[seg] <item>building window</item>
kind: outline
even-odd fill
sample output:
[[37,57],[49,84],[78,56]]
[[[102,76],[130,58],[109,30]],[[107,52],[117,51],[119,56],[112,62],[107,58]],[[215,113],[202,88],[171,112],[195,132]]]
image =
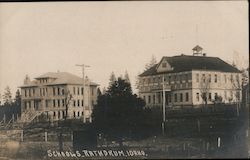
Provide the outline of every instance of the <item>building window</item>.
[[77,101],[77,105],[79,108],[80,104],[80,101],[78,99]]
[[81,95],[83,95],[83,87],[81,87]]
[[73,101],[73,105],[75,108],[76,104],[76,101],[74,99]]
[[161,103],[161,94],[158,94],[158,103]]
[[58,91],[58,95],[60,95],[60,88],[58,88],[57,91]]
[[75,96],[75,87],[73,87],[73,93]]
[[180,93],[180,102],[184,101],[183,100],[183,95],[184,94]]
[[31,90],[29,88],[28,92],[29,90],[29,97],[31,97]]
[[210,93],[209,93],[208,99],[210,102],[212,98],[212,94]]
[[84,101],[83,100],[81,101],[82,105],[80,106],[84,106]]
[[151,96],[149,94],[148,98],[148,102],[150,105],[151,101]]
[[227,83],[227,76],[225,74],[224,77],[225,83]]
[[153,78],[153,83],[157,82],[156,81],[156,78],[154,76]]
[[55,98],[53,101],[53,107],[55,107],[56,106],[55,102]]
[[84,116],[83,111],[81,112],[82,114],[80,115]]
[[215,74],[215,77],[214,82],[217,83],[217,74]]
[[60,119],[60,111],[58,111],[58,119]]
[[208,79],[209,84],[211,81],[211,74],[207,75],[209,76]]
[[171,76],[170,75],[168,80],[170,85],[171,81]]
[[78,86],[77,88],[77,95],[81,94],[80,93],[80,90]]
[[60,99],[58,99],[58,107],[60,107]]
[[169,96],[169,103],[171,103],[172,99],[171,93]]
[[76,114],[74,110],[73,115],[75,118],[76,116]]
[[24,93],[25,91],[25,97],[27,97],[27,92],[25,88]]
[[236,81],[238,84],[239,80],[239,75],[236,75]]
[[54,112],[53,114],[54,118],[56,116],[56,112]]
[[205,80],[205,74],[202,74],[202,79],[204,84],[205,82],[206,78]]
[[233,75],[231,73],[230,80],[232,84],[233,82]]
[[240,92],[238,91],[236,91],[236,99],[239,100],[240,100]]
[[164,62],[163,64],[162,62],[162,67],[165,68],[166,68],[167,64]]
[[80,112],[78,110],[77,116],[80,117]]
[[62,99],[62,106],[65,106],[65,101],[66,100]]
[[35,89],[33,89],[33,94],[35,97]]
[[174,80],[176,83],[177,79],[177,75],[174,76]]
[[174,99],[176,103],[177,101],[177,94],[174,94]]
[[186,96],[186,102],[190,101],[189,100],[189,95],[187,91]]
[[64,89],[61,90],[63,96],[65,94],[64,91]]
[[196,82],[199,83],[199,74],[197,72],[196,77]]
[[188,81],[188,74],[185,74],[185,77],[187,83]]
[[199,101],[199,93],[196,93],[196,100]]
[[55,95],[55,88],[53,88],[53,95]]
[[48,100],[45,101],[46,105],[46,109],[48,106]]
[[218,93],[215,93],[214,99],[217,100],[218,96]]

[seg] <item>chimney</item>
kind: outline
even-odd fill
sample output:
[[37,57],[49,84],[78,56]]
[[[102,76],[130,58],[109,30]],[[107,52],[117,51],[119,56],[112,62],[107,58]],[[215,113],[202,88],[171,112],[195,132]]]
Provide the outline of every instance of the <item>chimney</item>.
[[29,84],[30,83],[30,79],[28,75],[27,74],[24,80],[24,84]]

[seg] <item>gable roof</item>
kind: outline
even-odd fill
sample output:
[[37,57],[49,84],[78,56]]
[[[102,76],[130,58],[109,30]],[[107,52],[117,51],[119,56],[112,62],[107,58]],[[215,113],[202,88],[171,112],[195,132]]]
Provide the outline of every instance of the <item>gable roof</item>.
[[[76,84],[82,85],[83,83],[83,78],[81,78],[73,74],[66,72],[48,72],[40,76],[35,78],[36,79],[38,80],[44,78],[52,78],[56,79],[52,82],[45,84],[46,85],[50,85],[67,84],[74,84],[78,85]],[[36,81],[31,81],[31,83],[26,85],[24,85],[21,87],[36,86],[38,85],[34,82]],[[98,84],[93,82],[90,82],[90,85],[94,86],[98,86]]]
[[[153,66],[138,76],[146,76],[159,74],[166,73],[172,73],[188,71],[195,70],[206,70],[213,71],[232,72],[240,72],[238,69],[220,59],[221,58],[215,57],[197,56],[182,55],[178,56],[168,57],[163,57],[162,59],[166,59],[173,69],[174,70],[163,72],[157,72],[157,67],[160,63]],[[159,61],[161,62],[163,60]]]

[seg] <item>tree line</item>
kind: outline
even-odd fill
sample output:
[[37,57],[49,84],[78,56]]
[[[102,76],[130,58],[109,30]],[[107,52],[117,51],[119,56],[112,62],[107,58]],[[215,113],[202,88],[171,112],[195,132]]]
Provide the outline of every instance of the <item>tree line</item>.
[[98,96],[97,104],[94,106],[92,115],[93,121],[93,125],[98,133],[103,134],[107,139],[112,140],[116,140],[121,146],[124,139],[138,139],[153,135],[159,133],[162,116],[160,109],[145,108],[145,101],[132,92],[131,86],[127,72],[126,72],[124,77],[120,76],[117,79],[115,75],[112,71],[109,81],[110,80],[108,89]]
[[12,117],[14,113],[14,117],[20,116],[21,112],[21,94],[19,89],[17,90],[14,98],[12,98],[12,95],[11,90],[9,86],[7,86],[4,90],[4,91],[3,95],[0,94],[1,99],[2,97],[2,101],[0,101],[0,121],[2,121],[4,117],[6,121],[6,122],[12,118]]

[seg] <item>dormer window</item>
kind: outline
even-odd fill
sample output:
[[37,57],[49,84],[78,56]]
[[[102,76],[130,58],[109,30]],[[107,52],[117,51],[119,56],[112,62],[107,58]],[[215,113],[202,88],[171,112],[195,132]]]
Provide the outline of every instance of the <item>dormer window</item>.
[[162,67],[165,68],[167,67],[167,65],[164,61],[164,63],[162,63]]

